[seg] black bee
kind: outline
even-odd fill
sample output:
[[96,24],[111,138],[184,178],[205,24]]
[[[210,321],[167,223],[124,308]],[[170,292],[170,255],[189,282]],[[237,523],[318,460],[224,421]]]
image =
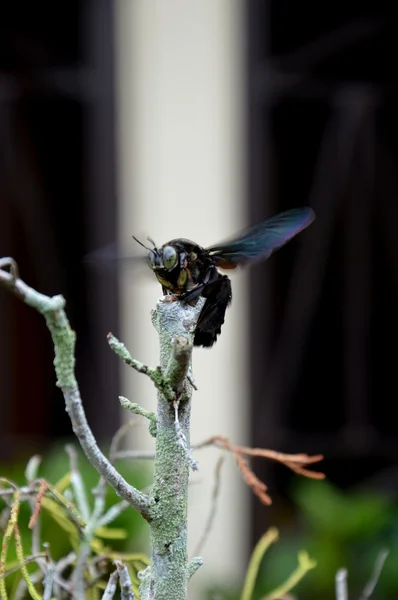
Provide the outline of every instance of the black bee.
[[301,231],[310,225],[315,216],[310,207],[286,211],[253,226],[229,241],[208,248],[204,248],[189,240],[181,238],[171,240],[159,248],[148,238],[153,245],[151,250],[134,237],[137,242],[149,251],[148,258],[148,265],[152,269],[161,285],[164,294],[174,294],[178,300],[190,303],[200,296],[207,298],[197,322],[194,337],[194,346],[210,347],[215,343],[224,322],[225,312],[232,299],[231,283],[228,276],[219,272],[218,268],[231,269],[269,257],[274,251],[281,247]]

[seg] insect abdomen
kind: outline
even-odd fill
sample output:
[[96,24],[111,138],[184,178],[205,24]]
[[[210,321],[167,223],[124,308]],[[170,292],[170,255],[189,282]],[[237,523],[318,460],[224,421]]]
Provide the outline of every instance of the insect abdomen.
[[206,298],[205,304],[199,316],[195,331],[194,340],[194,346],[211,347],[216,341],[218,336],[221,332],[221,327],[224,323],[226,310],[232,299],[232,289],[230,280],[227,276],[219,274],[219,278],[213,283],[208,285],[205,289],[202,295]]

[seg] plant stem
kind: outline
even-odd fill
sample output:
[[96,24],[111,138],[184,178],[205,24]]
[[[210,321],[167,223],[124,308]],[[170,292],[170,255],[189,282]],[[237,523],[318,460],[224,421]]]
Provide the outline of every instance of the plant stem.
[[153,316],[153,322],[160,336],[160,366],[175,393],[175,399],[178,404],[178,423],[176,423],[174,403],[169,401],[159,390],[158,395],[156,440],[156,455],[154,467],[154,480],[151,496],[152,501],[149,513],[149,522],[152,546],[151,566],[143,572],[141,579],[140,593],[143,600],[186,600],[189,576],[187,549],[187,513],[189,466],[190,462],[190,420],[192,387],[187,378],[187,371],[191,364],[192,342],[192,330],[203,304],[201,299],[194,308],[176,301],[172,303],[159,301]]

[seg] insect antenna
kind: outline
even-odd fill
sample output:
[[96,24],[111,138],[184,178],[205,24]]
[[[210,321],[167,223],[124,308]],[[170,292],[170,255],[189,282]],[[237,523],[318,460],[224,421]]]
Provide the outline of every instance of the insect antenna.
[[157,248],[156,244],[153,240],[152,238],[148,237],[147,236],[147,240],[152,244],[154,248],[153,248],[157,253]]
[[148,241],[153,244],[153,249],[150,248],[145,245],[133,235],[133,239],[138,243],[145,249],[149,251],[155,251],[156,255],[158,251],[155,243],[151,238],[147,237]]

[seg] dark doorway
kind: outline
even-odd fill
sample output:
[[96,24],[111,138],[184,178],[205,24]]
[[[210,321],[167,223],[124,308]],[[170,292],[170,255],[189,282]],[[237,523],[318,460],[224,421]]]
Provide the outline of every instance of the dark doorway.
[[[112,400],[117,396],[117,361],[110,355],[106,340],[107,331],[117,328],[118,289],[116,277],[109,273],[97,274],[86,269],[82,259],[90,250],[115,240],[116,232],[114,76],[113,35],[113,3],[108,0],[72,0],[59,3],[40,3],[12,2],[3,9],[0,27],[0,188],[2,232],[0,240],[0,255],[12,255],[18,261],[21,277],[29,284],[46,294],[63,294],[67,301],[67,313],[77,334],[77,373],[89,422],[100,441],[108,438],[118,425],[118,413]],[[55,387],[51,341],[41,317],[0,289],[0,348],[2,379],[2,396],[0,402],[0,453],[2,458],[8,458],[71,433],[60,392]]]
[[[248,197],[252,222],[284,209],[311,204],[318,218],[311,227],[270,261],[253,269],[251,277],[251,372],[253,407],[253,444],[288,452],[324,453],[326,459],[323,466],[329,479],[341,487],[352,486],[398,460],[398,426],[392,417],[395,391],[395,342],[398,331],[398,238],[396,233],[398,222],[398,123],[396,107],[398,92],[395,63],[398,49],[395,18],[382,9],[360,15],[349,3],[326,11],[324,6],[311,7],[311,15],[301,6],[289,2],[252,0],[247,3],[249,162]],[[279,466],[256,463],[257,473],[267,482],[276,505],[285,498],[292,477]],[[256,540],[269,522],[275,523],[276,513],[266,511],[254,500],[254,526]]]

